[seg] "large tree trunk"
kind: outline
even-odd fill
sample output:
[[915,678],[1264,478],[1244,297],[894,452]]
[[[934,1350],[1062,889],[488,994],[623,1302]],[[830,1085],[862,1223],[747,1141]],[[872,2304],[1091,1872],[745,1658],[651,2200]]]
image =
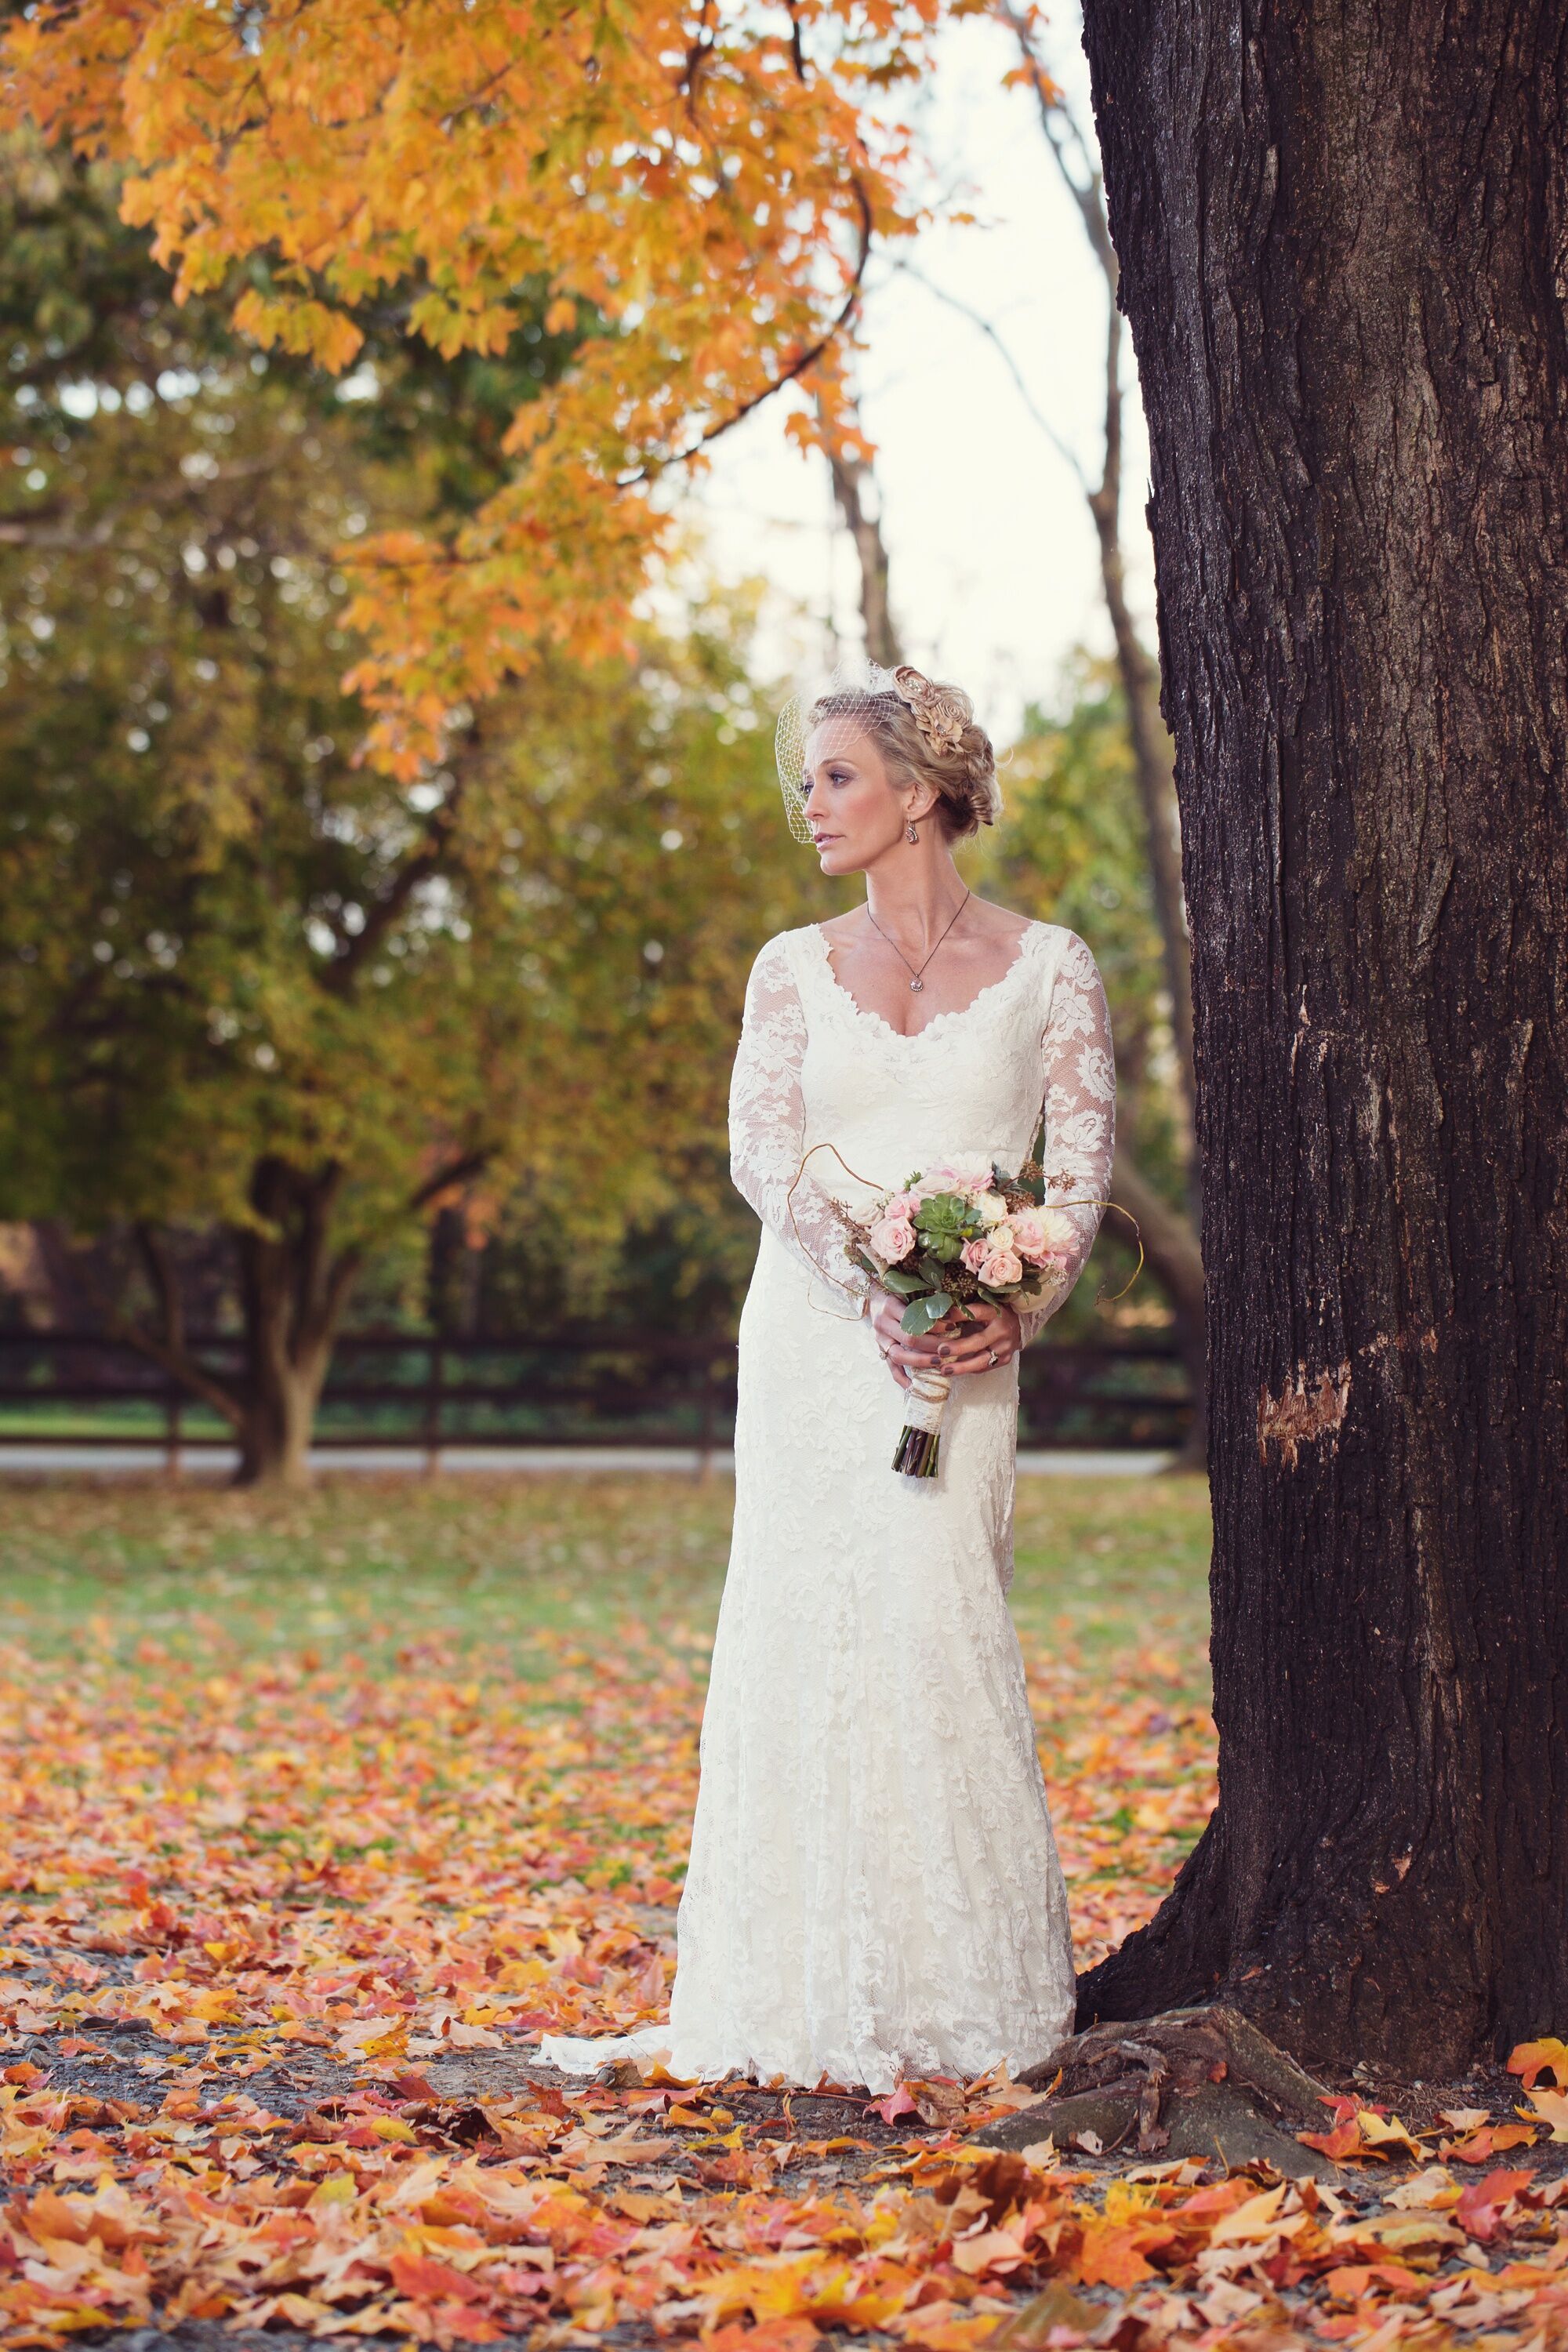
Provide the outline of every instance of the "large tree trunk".
[[1125,2018],[1223,1990],[1300,2056],[1445,2076],[1486,2050],[1568,2021],[1568,90],[1563,0],[1275,7],[1248,0],[1086,0],[1086,35],[1113,229],[1149,414],[1166,714],[1175,738],[1191,928],[1209,1331],[1219,1811],[1156,1921],[1084,1980],[1081,2014]]

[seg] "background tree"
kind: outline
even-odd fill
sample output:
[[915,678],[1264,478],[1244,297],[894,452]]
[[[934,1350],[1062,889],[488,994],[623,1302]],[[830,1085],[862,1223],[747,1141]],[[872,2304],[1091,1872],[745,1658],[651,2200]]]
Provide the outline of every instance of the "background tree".
[[[1140,804],[1149,900],[1158,926],[1152,945],[1165,982],[1180,1166],[1152,1180],[1124,1121],[1119,1134],[1112,1188],[1117,1201],[1136,1219],[1151,1271],[1168,1297],[1196,1406],[1182,1466],[1199,1466],[1205,1454],[1206,1342],[1202,1259],[1197,1237],[1202,1184],[1194,1137],[1191,958],[1181,878],[1180,822],[1173,785],[1171,740],[1161,714],[1159,665],[1144,641],[1128,597],[1126,548],[1122,523],[1126,406],[1117,259],[1105,215],[1102,181],[1094,152],[1043,58],[1038,11],[994,0],[994,13],[1020,51],[1021,63],[1007,79],[1028,92],[1055,166],[1073,202],[1106,289],[1102,446],[1097,479],[1046,416],[994,322],[929,278],[907,257],[899,265],[979,330],[999,352],[1029,413],[1081,490],[1095,532],[1101,595],[1110,628],[1131,777]],[[852,516],[839,489],[840,506],[858,541],[865,531],[858,513]]]
[[1223,1990],[1299,2053],[1441,2078],[1568,2015],[1568,1846],[1559,1794],[1568,1683],[1568,1081],[1563,959],[1568,955],[1568,362],[1561,284],[1568,246],[1568,100],[1558,6],[1238,12],[1229,0],[1088,0],[1085,32],[1113,229],[1150,422],[1165,710],[1175,737],[1193,960],[1210,1337],[1218,1811],[1157,1919],[1085,1979],[1083,2013],[1124,2018]]
[[[388,518],[461,514],[492,489],[510,419],[561,352],[537,316],[501,354],[439,363],[392,325],[342,399],[309,362],[268,362],[238,342],[223,303],[176,304],[142,237],[118,224],[110,176],[58,163],[25,142],[10,154],[0,310],[10,381],[12,488],[0,506],[0,597],[7,679],[0,722],[7,833],[0,973],[9,1061],[0,1137],[5,1213],[135,1229],[152,1309],[125,1325],[140,1347],[236,1427],[247,1477],[300,1477],[313,1410],[351,1288],[380,1240],[478,1175],[574,1167],[566,1208],[584,1226],[610,1224],[702,1176],[663,1148],[663,1129],[711,1130],[714,1085],[751,946],[785,917],[779,878],[750,857],[749,813],[774,808],[743,664],[744,616],[714,612],[679,646],[653,640],[588,683],[561,656],[444,735],[445,757],[405,783],[353,758],[361,716],[338,682],[353,649],[334,548]],[[247,1376],[226,1383],[190,1349],[169,1223],[216,1219],[231,1234],[243,1304]]]

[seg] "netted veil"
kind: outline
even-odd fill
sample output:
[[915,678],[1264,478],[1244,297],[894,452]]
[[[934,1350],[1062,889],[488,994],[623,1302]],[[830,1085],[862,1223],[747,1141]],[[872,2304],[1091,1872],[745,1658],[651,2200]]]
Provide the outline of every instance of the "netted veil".
[[900,676],[918,677],[918,672],[889,669],[861,656],[841,661],[837,667],[796,688],[780,710],[775,735],[775,751],[779,781],[790,832],[797,843],[805,844],[812,836],[805,815],[806,745],[814,726],[837,715],[851,720],[869,701],[883,696],[901,704],[909,700],[897,683]]

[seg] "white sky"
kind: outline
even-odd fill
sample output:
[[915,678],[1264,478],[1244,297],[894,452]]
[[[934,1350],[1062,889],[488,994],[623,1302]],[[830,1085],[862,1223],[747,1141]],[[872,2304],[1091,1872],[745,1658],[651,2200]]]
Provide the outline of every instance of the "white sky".
[[[870,266],[860,375],[863,424],[876,445],[895,614],[912,659],[970,689],[991,731],[1006,740],[1028,698],[1053,698],[1064,657],[1079,641],[1108,649],[1090,521],[1079,482],[1027,411],[998,352],[976,328],[897,267],[885,247]],[[1000,26],[974,18],[949,28],[938,73],[920,100],[923,138],[942,181],[984,225],[934,228],[904,247],[921,274],[985,316],[1007,343],[1038,407],[1094,480],[1100,469],[1106,298],[1103,279],[1043,135],[1032,93],[1000,87],[1017,52]],[[715,444],[712,470],[685,501],[720,578],[764,577],[780,595],[761,650],[771,669],[791,666],[794,607],[813,615],[803,651],[809,661],[826,645],[830,614],[850,651],[859,639],[857,559],[836,519],[826,462],[799,455],[784,438],[782,397]],[[1147,455],[1129,338],[1125,337],[1124,532],[1133,604],[1152,636],[1152,572],[1144,522]],[[1044,53],[1089,139],[1093,130],[1076,8],[1067,7],[1048,26]]]

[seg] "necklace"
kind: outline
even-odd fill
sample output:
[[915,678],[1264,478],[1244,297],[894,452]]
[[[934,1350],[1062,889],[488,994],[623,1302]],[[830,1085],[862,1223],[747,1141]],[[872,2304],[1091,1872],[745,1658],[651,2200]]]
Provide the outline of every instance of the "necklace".
[[868,920],[912,974],[908,985],[911,992],[923,991],[923,972],[952,928],[972,893],[967,887],[959,907],[919,968],[914,966],[877,922],[868,904],[866,909]]

